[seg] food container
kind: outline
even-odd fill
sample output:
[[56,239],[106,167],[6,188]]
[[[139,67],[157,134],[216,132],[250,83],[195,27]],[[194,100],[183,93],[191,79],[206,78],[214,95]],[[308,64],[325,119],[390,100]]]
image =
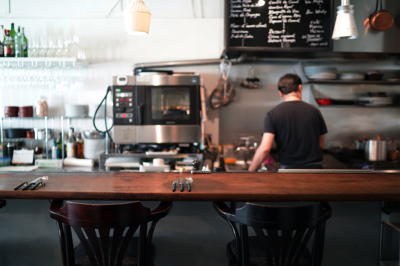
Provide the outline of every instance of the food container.
[[388,147],[388,143],[393,141],[389,139],[382,139],[380,135],[378,135],[376,139],[372,139],[367,141],[365,147],[365,159],[369,161],[386,161],[387,159]]
[[27,130],[26,133],[26,138],[29,139],[33,139],[35,135],[34,132],[34,130]]
[[11,106],[6,106],[4,110],[4,117],[18,117],[18,115],[19,107]]
[[[34,131],[35,139],[42,140],[46,139],[45,138],[45,136],[46,130],[45,129],[41,129],[35,128]],[[52,131],[51,129],[47,129],[48,136],[47,139],[50,140],[52,139]]]
[[33,106],[26,106],[24,107],[19,107],[19,111],[18,116],[21,117],[33,117]]
[[84,131],[83,134],[85,139],[84,144],[84,158],[88,159],[92,159],[96,161],[98,160],[100,154],[104,152],[106,147],[105,133],[101,133],[96,131]]
[[4,129],[6,139],[7,138],[26,138],[26,131],[29,129],[15,128],[7,128],[9,129]]
[[65,104],[65,116],[68,117],[86,117],[88,114],[88,110],[87,105]]
[[398,150],[394,150],[396,151],[389,151],[388,154],[388,159],[391,160],[400,160],[400,151]]
[[46,97],[42,96],[39,96],[36,103],[36,116],[41,117],[49,116],[48,115],[48,106]]

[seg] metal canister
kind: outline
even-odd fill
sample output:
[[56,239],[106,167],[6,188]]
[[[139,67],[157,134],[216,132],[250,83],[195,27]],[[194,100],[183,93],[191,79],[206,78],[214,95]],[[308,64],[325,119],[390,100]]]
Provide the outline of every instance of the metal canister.
[[369,161],[387,161],[388,143],[392,141],[391,140],[385,139],[381,139],[380,135],[378,135],[377,139],[372,139],[367,141],[365,147],[365,159]]

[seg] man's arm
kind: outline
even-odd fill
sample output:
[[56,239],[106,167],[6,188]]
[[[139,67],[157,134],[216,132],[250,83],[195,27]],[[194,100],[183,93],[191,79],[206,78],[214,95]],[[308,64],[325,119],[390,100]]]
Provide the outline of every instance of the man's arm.
[[322,150],[324,147],[325,139],[325,135],[320,135],[319,138],[319,146]]
[[254,156],[251,164],[248,170],[253,172],[258,170],[258,169],[267,157],[269,155],[275,135],[271,133],[264,133],[262,139],[261,143],[256,152]]

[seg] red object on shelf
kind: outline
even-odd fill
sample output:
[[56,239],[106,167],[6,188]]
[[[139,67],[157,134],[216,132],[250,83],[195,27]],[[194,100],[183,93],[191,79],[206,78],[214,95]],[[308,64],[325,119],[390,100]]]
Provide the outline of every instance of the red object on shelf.
[[331,98],[323,98],[321,99],[316,99],[317,103],[320,105],[331,105],[333,101]]

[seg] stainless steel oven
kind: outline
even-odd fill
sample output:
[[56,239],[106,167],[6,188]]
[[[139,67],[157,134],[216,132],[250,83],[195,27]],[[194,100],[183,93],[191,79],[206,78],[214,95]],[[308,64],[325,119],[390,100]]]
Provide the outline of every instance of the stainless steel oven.
[[144,72],[139,75],[126,77],[114,77],[112,89],[113,96],[114,142],[118,144],[155,143],[192,143],[200,141],[200,76],[187,73],[172,73],[160,72],[152,73]]

